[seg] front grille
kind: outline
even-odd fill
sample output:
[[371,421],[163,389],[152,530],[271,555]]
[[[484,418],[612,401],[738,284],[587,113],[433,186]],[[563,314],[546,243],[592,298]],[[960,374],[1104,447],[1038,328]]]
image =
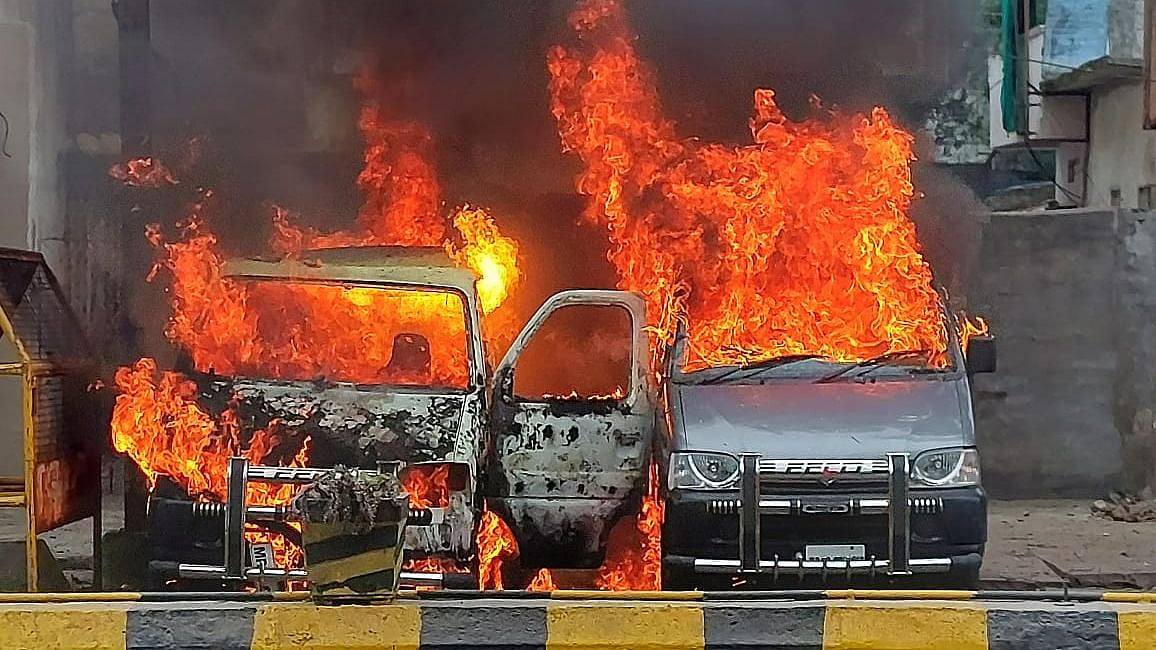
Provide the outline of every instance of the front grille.
[[760,494],[764,495],[787,494],[820,494],[833,492],[858,494],[869,493],[886,493],[888,486],[888,461],[884,459],[852,460],[789,460],[759,459]]
[[886,480],[879,482],[860,482],[850,483],[836,482],[826,486],[813,478],[810,482],[796,481],[760,481],[760,492],[761,496],[843,494],[868,495],[886,494],[888,486]]

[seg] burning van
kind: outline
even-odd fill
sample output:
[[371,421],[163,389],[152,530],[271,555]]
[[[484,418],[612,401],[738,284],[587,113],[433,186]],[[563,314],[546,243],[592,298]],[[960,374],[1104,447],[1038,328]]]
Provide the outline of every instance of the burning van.
[[748,364],[686,369],[687,335],[681,331],[670,356],[669,410],[672,451],[669,458],[664,543],[664,586],[674,588],[719,580],[739,584],[889,579],[921,573],[937,585],[976,586],[986,540],[986,495],[981,485],[968,376],[995,370],[994,340],[985,336],[969,336],[963,345],[953,317],[944,312],[948,343],[945,355],[928,350],[893,351],[866,360],[842,362],[812,354],[776,356]]
[[[336,465],[371,472],[393,467],[410,502],[402,583],[461,587],[475,584],[479,557],[476,532],[487,501],[522,543],[526,559],[553,567],[596,566],[615,520],[636,512],[648,474],[654,418],[653,388],[644,369],[647,356],[642,301],[636,295],[613,291],[567,291],[553,296],[531,319],[492,377],[485,348],[476,276],[435,247],[354,247],[311,251],[281,258],[229,260],[220,269],[248,315],[239,322],[252,330],[251,350],[231,351],[229,371],[220,372],[200,358],[184,369],[195,385],[185,390],[220,429],[232,428],[247,459],[228,454],[227,489],[206,490],[189,501],[154,491],[151,521],[154,579],[166,581],[307,580],[309,557],[300,557],[301,529],[291,505],[294,494]],[[519,360],[539,329],[554,313],[582,305],[615,309],[626,315],[632,346],[630,380],[620,393],[600,398],[559,395],[528,395],[520,382]]]

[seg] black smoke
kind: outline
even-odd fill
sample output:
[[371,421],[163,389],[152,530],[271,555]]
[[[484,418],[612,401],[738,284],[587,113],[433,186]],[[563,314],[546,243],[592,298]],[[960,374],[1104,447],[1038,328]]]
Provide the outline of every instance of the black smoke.
[[[524,243],[535,281],[524,297],[528,304],[560,286],[604,286],[613,282],[599,234],[576,224],[583,201],[572,189],[578,162],[561,152],[547,99],[546,49],[573,36],[565,23],[571,0],[425,0],[421,2],[248,0],[172,0],[154,5],[155,87],[158,141],[174,143],[191,136],[207,137],[214,153],[206,156],[204,183],[217,187],[227,205],[223,238],[258,246],[269,214],[263,203],[275,200],[325,228],[350,225],[361,201],[354,181],[362,158],[356,124],[359,101],[350,73],[365,62],[390,82],[390,102],[400,117],[426,122],[437,138],[437,162],[447,207],[464,202],[492,207],[504,228]],[[980,7],[974,0],[811,0],[627,0],[641,53],[657,72],[664,108],[687,136],[739,144],[748,143],[752,90],[773,87],[791,118],[805,119],[811,94],[848,113],[883,105],[913,131],[921,130],[928,112],[974,63]],[[952,274],[969,256],[972,200],[962,184],[923,161],[915,173],[926,196],[913,211],[928,253],[941,275]]]

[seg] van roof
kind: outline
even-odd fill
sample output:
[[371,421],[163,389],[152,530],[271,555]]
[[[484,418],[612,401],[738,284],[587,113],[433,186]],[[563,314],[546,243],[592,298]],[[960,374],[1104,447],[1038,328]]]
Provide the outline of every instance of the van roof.
[[381,284],[456,290],[471,296],[475,294],[476,277],[472,271],[458,267],[441,247],[363,246],[355,247],[308,250],[302,253],[277,257],[260,257],[233,259],[226,262],[223,275],[240,278],[346,282],[358,284]]

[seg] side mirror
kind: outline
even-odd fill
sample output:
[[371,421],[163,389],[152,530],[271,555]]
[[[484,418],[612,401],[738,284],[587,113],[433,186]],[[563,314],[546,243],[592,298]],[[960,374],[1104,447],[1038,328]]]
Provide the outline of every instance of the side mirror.
[[966,370],[969,375],[980,373],[993,373],[997,368],[997,348],[995,338],[988,336],[973,336],[968,340],[965,352],[965,360]]

